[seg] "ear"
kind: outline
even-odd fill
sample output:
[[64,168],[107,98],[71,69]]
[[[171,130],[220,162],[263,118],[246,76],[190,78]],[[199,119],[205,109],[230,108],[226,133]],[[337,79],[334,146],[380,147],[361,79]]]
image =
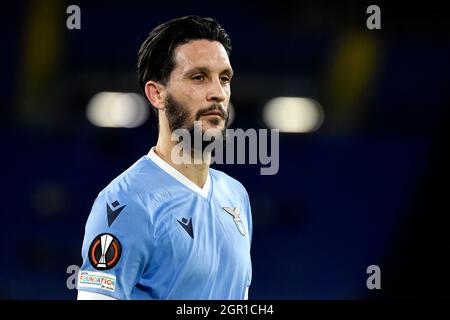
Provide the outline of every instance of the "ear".
[[157,82],[153,81],[148,81],[145,85],[145,94],[147,98],[154,107],[162,111],[165,107],[165,86]]

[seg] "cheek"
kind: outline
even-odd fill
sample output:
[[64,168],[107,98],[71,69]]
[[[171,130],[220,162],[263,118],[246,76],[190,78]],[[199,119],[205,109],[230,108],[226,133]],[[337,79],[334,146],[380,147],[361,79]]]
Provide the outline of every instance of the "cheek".
[[225,89],[226,104],[228,105],[228,104],[230,100],[231,94],[231,90],[229,87]]
[[183,101],[184,105],[184,107],[190,109],[188,110],[194,111],[205,106],[205,96],[203,91],[198,88],[193,87],[187,90],[183,90],[182,94],[180,96],[180,102]]
[[184,87],[184,88],[177,90],[174,94],[174,96],[177,100],[179,102],[183,105],[183,107],[191,109],[193,107],[193,103],[196,101],[198,93],[193,89],[195,88]]

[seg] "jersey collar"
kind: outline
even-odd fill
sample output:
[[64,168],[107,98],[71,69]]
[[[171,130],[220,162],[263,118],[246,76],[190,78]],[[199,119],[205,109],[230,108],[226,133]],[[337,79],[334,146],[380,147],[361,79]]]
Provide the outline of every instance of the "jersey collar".
[[196,192],[205,198],[207,198],[209,193],[211,182],[210,174],[208,173],[206,181],[202,189],[194,183],[181,173],[173,167],[158,156],[155,152],[153,146],[148,153],[148,157],[159,167],[164,171],[184,185],[188,188],[195,192]]

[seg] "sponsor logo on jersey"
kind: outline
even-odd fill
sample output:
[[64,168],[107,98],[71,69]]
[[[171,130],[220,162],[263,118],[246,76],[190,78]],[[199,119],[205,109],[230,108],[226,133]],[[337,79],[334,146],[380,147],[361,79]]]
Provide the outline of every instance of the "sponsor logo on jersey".
[[80,271],[78,277],[78,288],[93,288],[106,290],[111,292],[115,292],[116,281],[116,277],[113,275],[101,272],[87,271]]
[[193,231],[192,221],[190,217],[189,222],[186,218],[182,218],[182,220],[181,221],[177,219],[177,220],[179,223],[183,228],[189,235],[192,239],[194,238]]
[[115,220],[121,212],[126,206],[126,205],[119,207],[117,207],[121,204],[116,200],[110,205],[112,205],[112,209],[111,207],[108,203],[106,204],[107,208],[107,214],[108,226],[110,227]]

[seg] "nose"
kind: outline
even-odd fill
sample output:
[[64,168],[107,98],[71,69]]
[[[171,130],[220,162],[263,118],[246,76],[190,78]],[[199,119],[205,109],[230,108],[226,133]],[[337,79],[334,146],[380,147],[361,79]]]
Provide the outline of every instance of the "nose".
[[226,89],[225,89],[220,80],[220,79],[216,78],[218,79],[213,80],[210,85],[208,89],[207,100],[213,102],[221,102],[225,101],[227,93]]

